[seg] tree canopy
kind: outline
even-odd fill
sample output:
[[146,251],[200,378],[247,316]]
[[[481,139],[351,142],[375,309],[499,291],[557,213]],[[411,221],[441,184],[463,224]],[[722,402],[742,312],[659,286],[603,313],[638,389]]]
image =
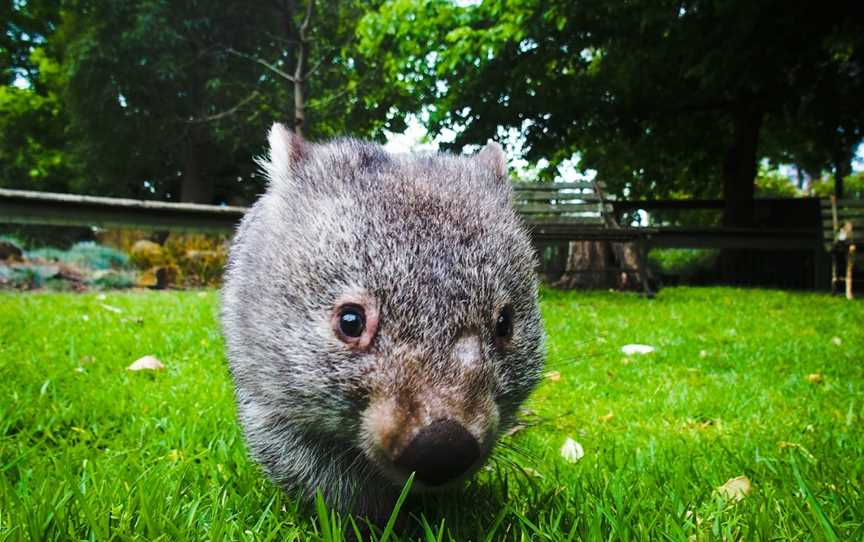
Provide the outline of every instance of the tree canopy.
[[724,0],[487,0],[469,3],[450,0],[337,0],[267,0],[255,3],[211,0],[20,0],[3,5],[4,31],[0,44],[3,85],[0,90],[0,182],[5,186],[211,202],[246,202],[263,188],[251,157],[262,152],[267,125],[279,119],[313,140],[346,134],[382,140],[386,131],[401,132],[410,116],[420,115],[432,135],[453,133],[445,148],[457,150],[516,132],[524,142],[525,158],[540,168],[545,179],[575,156],[581,170],[596,170],[614,194],[630,197],[726,197],[728,225],[747,225],[760,162],[793,163],[815,179],[828,169],[841,181],[849,172],[853,153],[864,137],[864,24],[851,1],[799,2]]
[[806,161],[813,169],[850,163],[855,148],[861,140],[864,115],[857,101],[864,89],[864,25],[852,2],[830,2],[631,0],[623,3],[592,0],[494,0],[461,7],[445,0],[424,3],[390,0],[361,24],[368,54],[407,92],[423,91],[432,130],[455,129],[458,134],[450,147],[478,144],[506,129],[519,130],[532,161],[548,160],[547,176],[561,163],[577,154],[582,168],[596,170],[615,193],[632,196],[726,196],[728,224],[747,225],[759,159]]

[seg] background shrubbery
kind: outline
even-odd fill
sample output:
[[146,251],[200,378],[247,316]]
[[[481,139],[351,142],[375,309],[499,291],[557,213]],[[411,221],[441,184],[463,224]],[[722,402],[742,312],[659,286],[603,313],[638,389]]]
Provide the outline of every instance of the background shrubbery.
[[55,290],[108,289],[136,287],[161,288],[218,287],[227,257],[227,236],[192,234],[177,234],[163,235],[131,230],[105,230],[95,233],[96,241],[79,241],[66,248],[47,247],[29,244],[14,236],[2,236],[2,240],[19,248],[21,256],[4,260],[0,266],[0,286],[18,289],[46,288]]

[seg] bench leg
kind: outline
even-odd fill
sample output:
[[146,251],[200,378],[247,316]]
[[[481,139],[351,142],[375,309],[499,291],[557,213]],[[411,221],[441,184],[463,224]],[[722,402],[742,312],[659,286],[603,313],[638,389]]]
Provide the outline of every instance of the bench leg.
[[650,299],[655,295],[650,286],[649,273],[647,262],[646,248],[644,240],[639,240],[635,242],[636,248],[637,260],[639,268],[637,272],[641,280],[644,295]]
[[846,266],[846,276],[845,280],[846,294],[847,299],[853,299],[853,271],[856,248],[856,244],[850,244],[848,252]]

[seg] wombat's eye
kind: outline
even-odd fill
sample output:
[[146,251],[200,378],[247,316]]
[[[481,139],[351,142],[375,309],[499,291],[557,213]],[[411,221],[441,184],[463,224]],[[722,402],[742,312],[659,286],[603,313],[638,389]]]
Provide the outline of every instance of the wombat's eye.
[[346,338],[359,338],[363,333],[365,326],[365,314],[361,307],[353,305],[346,305],[339,310],[338,317],[338,332]]
[[495,337],[496,345],[500,347],[512,336],[512,307],[508,305],[501,309],[496,320]]

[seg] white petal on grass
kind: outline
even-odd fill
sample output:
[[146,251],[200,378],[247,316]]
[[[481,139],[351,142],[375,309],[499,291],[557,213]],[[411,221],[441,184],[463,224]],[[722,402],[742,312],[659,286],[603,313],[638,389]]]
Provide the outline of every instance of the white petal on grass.
[[568,436],[560,450],[561,455],[567,462],[576,463],[584,456],[584,449],[580,444]]
[[157,358],[148,355],[141,358],[132,363],[127,369],[131,371],[157,370],[161,370],[165,369],[164,364]]
[[733,500],[737,502],[742,500],[752,492],[752,485],[748,477],[742,475],[728,480],[725,484],[717,488],[717,491],[728,500]]
[[621,352],[626,355],[647,354],[655,352],[655,348],[651,346],[642,344],[628,344],[621,347]]

